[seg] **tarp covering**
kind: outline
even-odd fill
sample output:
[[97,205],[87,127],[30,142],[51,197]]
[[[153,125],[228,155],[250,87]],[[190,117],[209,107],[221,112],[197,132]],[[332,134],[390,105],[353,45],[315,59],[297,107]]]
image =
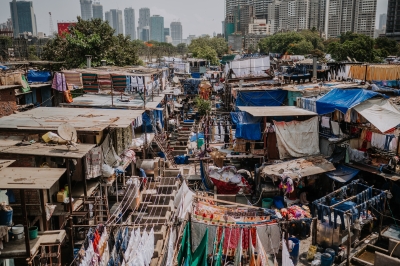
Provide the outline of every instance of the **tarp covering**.
[[266,166],[263,168],[262,173],[263,176],[281,176],[282,169],[285,174],[293,179],[314,175],[332,171],[336,169],[333,164],[329,162],[321,156],[314,156],[316,157],[303,158]]
[[237,78],[242,77],[247,77],[252,76],[256,77],[261,76],[269,76],[266,73],[267,70],[270,70],[270,59],[268,55],[267,57],[251,58],[239,60],[232,61],[228,63],[228,68],[232,70],[234,74]]
[[29,82],[49,82],[52,78],[51,72],[49,71],[43,71],[29,70],[27,75],[28,81]]
[[308,120],[304,121],[280,122],[274,121],[276,132],[278,148],[280,156],[280,159],[284,159],[294,157],[301,157],[313,155],[320,153],[319,144],[318,117],[315,117]]
[[371,99],[364,102],[354,107],[354,109],[383,133],[395,127],[400,124],[400,113],[397,109],[388,99],[378,99]]
[[336,166],[336,170],[329,172],[326,173],[327,176],[330,177],[330,178],[342,183],[345,183],[349,181],[355,177],[359,172],[359,170],[340,164],[341,165]]
[[249,140],[260,140],[261,138],[261,128],[260,124],[261,120],[260,118],[253,117],[253,116],[245,112],[232,112],[231,115],[232,121],[236,126],[235,137],[237,138]]
[[240,110],[246,112],[256,117],[271,117],[278,116],[276,117],[291,116],[315,116],[318,114],[317,113],[293,106],[284,106],[262,107],[244,107],[242,106],[237,108]]
[[328,93],[323,97],[319,99],[316,103],[317,111],[319,115],[327,114],[338,110],[344,114],[348,111],[348,109],[352,108],[365,101],[371,98],[378,96],[387,97],[383,95],[376,92],[366,90],[362,89],[334,89]]
[[184,89],[185,94],[198,94],[199,92],[199,85],[201,84],[202,80],[203,79],[198,79],[190,78],[192,79],[188,79],[182,80],[182,84]]
[[283,90],[267,90],[265,91],[238,91],[237,93],[236,106],[282,106],[283,102],[287,99],[288,92]]

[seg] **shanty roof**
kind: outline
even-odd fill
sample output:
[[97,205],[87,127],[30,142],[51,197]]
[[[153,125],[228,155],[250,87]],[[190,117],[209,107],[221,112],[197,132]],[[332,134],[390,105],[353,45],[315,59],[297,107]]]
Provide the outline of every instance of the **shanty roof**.
[[0,160],[0,170],[7,167],[16,161],[14,160]]
[[270,116],[268,117],[279,116],[315,116],[318,114],[317,113],[303,109],[293,106],[277,106],[255,107],[250,107],[238,106],[239,110],[246,112],[250,114],[255,117],[265,117]]
[[0,170],[0,188],[3,189],[49,189],[58,181],[61,176],[65,173],[66,169],[56,168],[35,168],[21,167],[17,168],[11,167],[7,167],[7,168]]
[[[38,156],[43,156],[64,158],[75,159],[80,159],[86,156],[87,153],[97,145],[91,144],[77,144],[78,151],[74,148],[69,149],[64,145],[53,145],[42,143],[27,144],[19,146],[16,146],[22,142],[23,136],[9,136],[11,137],[4,136],[0,136],[0,157],[2,153],[3,154],[27,155]],[[1,166],[1,160],[0,163]]]
[[0,129],[37,130],[56,130],[62,124],[67,122],[73,126],[79,132],[100,132],[109,127],[114,128],[125,128],[129,126],[133,120],[142,115],[143,111],[121,110],[106,110],[97,109],[75,108],[71,109],[52,107],[41,107],[24,112],[0,118]]
[[[86,94],[76,98],[75,97],[73,103],[67,103],[61,104],[61,106],[68,107],[90,107],[107,108],[130,109],[143,109],[144,105],[143,101],[140,97],[126,96],[122,96],[122,101],[120,96],[114,96],[112,100],[111,95],[91,94]],[[159,103],[163,100],[164,96],[162,93],[160,96],[149,97],[147,97],[146,102],[146,109],[153,109],[157,107]]]
[[21,88],[23,86],[19,85],[0,85],[0,90],[13,89]]
[[283,174],[292,178],[299,178],[319,174],[336,170],[333,164],[329,162],[321,156],[317,156],[313,157],[305,158],[293,160],[282,163],[267,166],[262,170],[262,174],[266,176],[279,176]]
[[74,69],[66,71],[69,72],[73,71],[82,73],[103,74],[101,75],[108,74],[114,74],[130,76],[151,76],[155,74],[160,73],[164,70],[163,69],[151,68],[141,67],[143,66],[135,67],[125,67],[105,66],[101,66],[101,67],[82,69]]

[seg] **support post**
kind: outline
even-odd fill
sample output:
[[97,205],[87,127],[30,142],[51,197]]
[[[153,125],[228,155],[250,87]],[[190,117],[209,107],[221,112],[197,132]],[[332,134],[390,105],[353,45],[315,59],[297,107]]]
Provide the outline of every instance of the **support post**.
[[67,173],[67,178],[68,186],[69,206],[70,214],[68,218],[69,220],[69,225],[70,229],[69,231],[70,245],[71,259],[75,258],[74,257],[74,248],[73,229],[73,220],[72,216],[73,210],[72,196],[71,189],[72,191],[71,183],[71,179],[70,164],[69,166],[70,160],[68,159],[66,159]]
[[29,236],[28,221],[26,205],[25,194],[25,190],[21,188],[20,193],[21,201],[23,218],[24,220],[24,230],[25,238],[26,254],[27,258],[30,258],[30,247]]
[[46,215],[45,204],[46,204],[45,199],[45,193],[48,191],[43,189],[39,191],[40,197],[40,202],[42,210],[42,217],[43,223],[42,221],[43,227],[44,228],[40,228],[44,231],[47,231],[48,229],[48,224]]
[[348,238],[347,255],[347,260],[346,265],[349,266],[350,266],[350,260],[351,244],[351,228],[350,224],[351,220],[351,214],[347,214],[348,220]]
[[381,215],[380,218],[379,233],[379,237],[381,237],[382,231],[383,222],[383,218],[385,214],[386,210],[387,197],[385,197],[384,202],[383,210]]

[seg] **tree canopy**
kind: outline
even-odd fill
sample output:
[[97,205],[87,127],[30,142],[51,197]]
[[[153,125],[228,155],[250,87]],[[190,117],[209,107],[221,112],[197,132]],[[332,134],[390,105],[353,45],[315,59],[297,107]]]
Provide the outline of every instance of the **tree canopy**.
[[67,67],[72,68],[83,67],[86,63],[86,55],[92,55],[92,66],[99,66],[102,60],[107,60],[108,63],[119,66],[132,65],[140,64],[137,51],[138,47],[137,43],[131,41],[129,38],[122,35],[114,36],[114,31],[107,22],[103,22],[101,19],[83,20],[78,16],[78,22],[71,28],[70,33],[60,36],[59,35],[47,43],[43,52],[43,59],[58,61],[65,61]]
[[218,64],[218,57],[221,57],[228,52],[228,45],[225,39],[215,37],[211,38],[208,36],[194,39],[188,47],[189,52],[193,53],[193,56],[197,58],[201,58],[209,60],[213,65]]

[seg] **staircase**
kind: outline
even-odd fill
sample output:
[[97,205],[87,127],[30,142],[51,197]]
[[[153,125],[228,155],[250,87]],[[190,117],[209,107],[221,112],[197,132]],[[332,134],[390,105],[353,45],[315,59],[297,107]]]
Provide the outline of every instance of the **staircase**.
[[166,158],[170,163],[171,168],[177,168],[174,157],[169,149],[167,149],[167,146],[164,140],[162,140],[160,135],[156,134],[153,141],[155,142],[160,149],[164,154]]
[[150,266],[156,266],[162,258],[164,246],[167,245],[167,224],[171,224],[175,209],[173,203],[176,194],[180,186],[180,181],[175,177],[160,177],[157,181],[149,183],[146,190],[143,191],[141,197],[141,202],[137,209],[134,212],[131,218],[130,226],[134,228],[140,227],[148,232],[153,228],[155,233],[155,249]]

